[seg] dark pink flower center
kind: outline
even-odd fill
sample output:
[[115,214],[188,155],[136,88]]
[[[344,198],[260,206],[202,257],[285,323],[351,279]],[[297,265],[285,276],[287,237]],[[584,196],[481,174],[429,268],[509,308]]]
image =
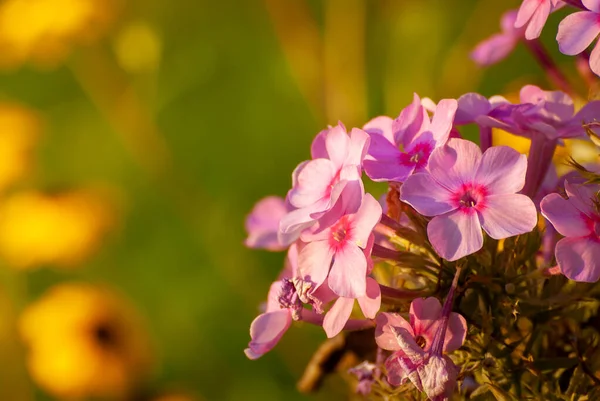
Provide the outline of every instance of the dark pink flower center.
[[422,168],[426,166],[430,155],[433,150],[432,144],[428,142],[420,142],[415,145],[413,149],[409,152],[403,153],[400,156],[400,163],[407,166],[413,166],[417,169]]
[[486,188],[482,185],[470,183],[466,183],[461,185],[460,189],[453,194],[452,201],[457,208],[465,212],[470,213],[474,211],[481,211],[485,207],[487,192]]
[[600,220],[596,220],[594,226],[594,232],[599,239],[600,237]]
[[343,216],[340,220],[331,227],[330,235],[330,239],[329,241],[331,246],[336,247],[343,245],[350,230],[350,225],[348,220],[348,216]]

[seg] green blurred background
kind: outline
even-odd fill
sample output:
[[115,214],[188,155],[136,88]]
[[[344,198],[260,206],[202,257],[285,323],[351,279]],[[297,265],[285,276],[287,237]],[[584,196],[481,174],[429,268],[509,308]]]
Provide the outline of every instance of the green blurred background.
[[[254,203],[265,195],[284,195],[290,186],[293,167],[309,157],[310,141],[322,128],[341,119],[348,127],[361,126],[369,119],[382,113],[394,117],[410,102],[413,91],[436,100],[476,90],[486,95],[515,93],[524,82],[549,87],[539,69],[521,46],[505,63],[481,71],[467,56],[477,42],[498,31],[500,15],[520,1],[459,0],[381,1],[351,0],[231,0],[227,1],[187,0],[134,0],[117,3],[114,20],[99,37],[82,45],[73,44],[65,56],[48,64],[28,60],[8,66],[0,76],[0,95],[4,101],[17,102],[40,114],[44,129],[36,149],[33,171],[13,188],[47,190],[98,185],[109,187],[118,209],[116,225],[110,230],[98,251],[68,271],[49,264],[18,273],[4,266],[2,292],[22,296],[14,305],[17,314],[54,284],[75,281],[106,284],[122,292],[141,313],[158,361],[149,381],[154,389],[175,387],[204,400],[347,400],[347,384],[333,377],[316,396],[300,395],[294,387],[315,347],[326,338],[322,330],[305,326],[292,328],[274,351],[253,362],[242,353],[249,340],[248,327],[282,265],[284,255],[244,249],[244,220]],[[5,381],[0,387],[1,400],[18,399],[20,394]],[[555,54],[554,29],[547,27],[543,40]],[[48,399],[43,391],[35,390],[34,399]],[[1,364],[0,373],[14,369],[9,365]]]

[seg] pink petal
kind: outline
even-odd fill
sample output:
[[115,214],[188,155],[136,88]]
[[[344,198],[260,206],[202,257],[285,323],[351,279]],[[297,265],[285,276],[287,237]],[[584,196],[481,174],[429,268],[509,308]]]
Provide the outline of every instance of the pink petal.
[[414,165],[406,165],[399,163],[400,153],[398,150],[398,157],[393,159],[365,160],[363,163],[364,170],[371,180],[378,182],[386,182],[390,181],[401,182],[405,181],[408,176],[414,171]]
[[328,338],[334,337],[342,331],[351,314],[355,299],[339,297],[333,305],[326,315],[323,322],[323,327]]
[[496,146],[486,150],[483,155],[479,166],[475,175],[476,182],[485,186],[489,194],[505,194],[518,192],[523,188],[525,181],[525,177],[527,166],[527,157],[507,146]]
[[282,290],[283,283],[281,279],[272,283],[269,289],[267,299],[267,303],[265,312],[267,313],[279,311],[281,307],[279,300],[279,296]]
[[486,203],[484,209],[479,213],[481,225],[491,238],[497,239],[501,239],[520,234],[531,232],[537,223],[537,210],[532,200],[525,195],[519,194],[504,194],[488,196],[485,201]]
[[465,318],[458,313],[452,312],[449,317],[448,327],[446,331],[446,335],[443,348],[444,352],[451,352],[456,350],[460,348],[463,344],[466,337],[467,330],[467,326]]
[[329,156],[327,152],[326,146],[325,139],[330,129],[326,129],[321,131],[320,131],[314,139],[311,145],[311,158],[314,159],[322,158],[329,159]]
[[443,144],[447,140],[453,124],[454,118],[458,105],[456,99],[442,99],[437,105],[435,112],[428,130],[433,133],[433,137],[436,142]]
[[572,201],[566,200],[556,193],[548,194],[542,201],[540,205],[542,215],[547,218],[555,229],[562,235],[569,237],[582,237],[591,234],[591,230],[586,223],[583,213],[573,205]]
[[256,359],[272,349],[278,342],[291,325],[292,319],[289,309],[280,309],[280,310],[268,313],[261,314],[252,322],[250,330],[251,340],[248,347],[244,352],[249,359]]
[[568,278],[575,281],[584,282],[597,282],[600,278],[600,244],[597,239],[585,238],[586,237],[578,238],[569,237],[559,240],[556,246],[556,258],[561,272]]
[[360,207],[356,214],[350,216],[351,226],[352,241],[361,248],[365,248],[368,240],[374,228],[380,220],[382,216],[382,209],[379,203],[372,195],[367,193],[364,196]]
[[308,206],[327,196],[331,183],[335,176],[337,171],[334,165],[330,160],[324,159],[316,159],[307,163],[297,176],[297,186],[291,190],[288,196],[289,201],[294,207],[301,208]]
[[[285,246],[290,244],[296,240],[300,235],[302,231],[312,226],[315,222],[311,215],[314,211],[312,207],[306,207],[308,208],[297,209],[290,212],[281,219],[279,227],[278,239],[280,243]],[[315,204],[315,206],[320,206],[319,204]]]
[[414,336],[422,336],[426,341],[424,350],[428,351],[431,346],[438,326],[440,322],[442,311],[442,306],[439,300],[434,297],[429,297],[427,298],[417,298],[412,301],[410,308],[410,321],[411,325],[414,329]]
[[367,153],[368,149],[369,149],[370,137],[366,132],[362,130],[357,128],[353,128],[350,134],[350,143],[347,156],[345,160],[344,165],[353,165],[360,166]]
[[483,244],[483,237],[477,213],[465,213],[459,209],[446,214],[434,217],[429,223],[427,229],[429,239],[436,252],[443,258],[449,261],[454,261],[479,250]]
[[331,263],[335,251],[329,246],[328,241],[316,241],[307,244],[300,252],[298,259],[298,272],[301,278],[314,282],[316,287],[323,283],[327,277]]
[[591,11],[598,13],[600,13],[600,0],[582,0],[583,5],[588,9]]
[[366,291],[366,276],[367,264],[365,256],[363,252],[359,247],[352,243],[347,243],[336,251],[333,264],[330,272],[328,281],[330,289],[335,293],[341,297],[352,298],[357,298],[365,295]]
[[444,355],[443,356],[433,355],[422,365],[418,367],[418,372],[423,390],[430,400],[449,400],[453,393],[456,386],[456,382],[458,374],[458,369],[450,358]]
[[[524,0],[520,7],[518,11],[517,16],[515,23],[515,27],[518,28],[522,27],[530,20],[537,9],[539,4],[539,0]],[[544,0],[542,1],[548,1]]]
[[581,11],[569,15],[560,22],[556,39],[559,45],[559,49],[563,54],[570,55],[575,55],[583,52],[600,33],[600,25],[598,15],[593,12]]
[[381,291],[378,283],[373,278],[367,277],[366,282],[366,295],[357,299],[361,309],[366,318],[372,319],[376,316],[379,311],[381,304]]
[[591,216],[596,213],[594,208],[593,201],[600,187],[592,185],[585,185],[573,184],[565,180],[565,190],[571,203],[584,214]]
[[363,126],[363,130],[369,134],[370,136],[375,135],[381,135],[385,138],[391,143],[395,142],[394,141],[392,127],[393,119],[387,116],[379,116],[374,118],[368,122]]
[[491,106],[489,100],[483,96],[477,93],[468,93],[461,96],[457,101],[458,108],[456,112],[455,124],[465,124],[473,122],[477,116],[483,115],[487,115],[491,109]]
[[536,10],[533,14],[527,26],[525,33],[525,38],[530,41],[539,37],[544,26],[547,20],[551,10],[551,4],[549,0],[542,0]]
[[350,145],[350,139],[346,132],[345,128],[340,123],[338,125],[330,129],[325,139],[326,148],[330,159],[338,170],[343,166],[349,151]]
[[429,160],[428,169],[434,179],[449,190],[453,191],[464,183],[472,181],[474,175],[481,158],[481,151],[479,147],[471,141],[453,138],[448,140],[445,146],[434,150],[431,155]]
[[455,209],[450,200],[452,195],[451,192],[434,180],[430,174],[426,173],[417,173],[410,176],[401,187],[400,195],[400,199],[413,207],[421,214],[428,216],[436,216],[450,211]]
[[592,51],[590,55],[589,62],[590,69],[595,73],[595,74],[600,76],[600,42],[597,42]]
[[375,340],[380,348],[391,351],[396,351],[401,349],[395,335],[391,330],[391,327],[402,328],[406,329],[410,334],[410,335],[414,337],[413,329],[409,323],[403,317],[396,313],[381,312],[377,316],[376,321],[377,325],[375,333]]
[[247,218],[245,224],[245,228],[249,235],[245,242],[246,246],[253,248],[262,248],[274,251],[286,249],[278,240],[278,233],[280,221],[287,213],[287,207],[283,198],[271,196],[262,199],[256,204]]
[[419,96],[415,93],[413,97],[413,101],[410,105],[403,109],[397,119],[393,123],[392,127],[394,135],[394,144],[406,146],[412,141],[415,136],[429,126],[429,118],[425,109],[421,104]]

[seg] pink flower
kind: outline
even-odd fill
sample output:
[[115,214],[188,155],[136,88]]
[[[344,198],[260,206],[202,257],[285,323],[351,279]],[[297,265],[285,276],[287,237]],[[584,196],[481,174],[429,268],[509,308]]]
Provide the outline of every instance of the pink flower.
[[446,142],[452,128],[452,123],[457,106],[456,100],[448,99],[440,101],[431,121],[418,95],[414,94],[413,103],[402,110],[398,118],[392,122],[389,118],[378,117],[365,125],[365,129],[371,137],[371,142],[367,156],[362,164],[366,173],[373,181],[395,181],[402,182],[411,174],[416,171],[420,171],[426,167],[431,152],[437,147],[441,146]]
[[451,359],[444,355],[445,352],[451,352],[461,347],[465,339],[467,328],[465,319],[460,315],[450,311],[453,289],[452,289],[443,308],[438,300],[432,297],[426,299],[420,298],[414,300],[411,304],[410,313],[410,323],[398,314],[394,313],[380,313],[377,318],[376,341],[379,347],[395,352],[385,362],[388,380],[394,386],[402,385],[409,378],[420,391],[425,391],[428,397],[432,400],[451,395],[455,386],[458,371]]
[[582,282],[597,282],[600,278],[600,209],[599,186],[591,185],[574,185],[565,180],[565,188],[568,199],[562,198],[559,194],[555,193],[546,196],[541,203],[541,210],[544,217],[549,220],[557,231],[566,237],[556,243],[555,254],[559,269],[569,279]]
[[521,28],[527,25],[525,32],[525,37],[528,41],[539,37],[550,13],[563,6],[560,0],[524,0],[518,11],[517,17],[515,23],[515,28]]
[[[575,55],[584,51],[600,33],[600,0],[582,0],[583,5],[590,11],[584,11],[576,12],[567,16],[560,22],[556,38],[561,52],[567,55]],[[597,44],[592,51],[589,60],[589,64],[591,69],[595,74],[600,75],[600,46]]]
[[515,22],[517,18],[517,10],[511,10],[504,13],[501,19],[501,33],[493,35],[487,39],[478,44],[471,54],[471,58],[480,66],[488,66],[496,63],[507,57],[513,50],[524,35],[524,28],[515,28]]
[[338,296],[351,299],[355,299],[365,296],[367,289],[366,277],[370,261],[370,245],[373,230],[381,217],[382,209],[378,202],[369,194],[365,195],[359,208],[356,212],[352,213],[354,199],[349,199],[350,195],[343,193],[339,204],[341,217],[336,221],[330,221],[326,218],[322,219],[317,228],[311,232],[303,234],[302,240],[308,242],[299,253],[299,273],[302,278],[313,283],[317,288],[328,279],[329,288]]
[[369,146],[369,137],[364,131],[354,128],[349,137],[344,127],[341,123],[336,126],[320,133],[313,142],[311,151],[313,160],[301,163],[293,173],[293,186],[287,196],[287,200],[295,209],[284,216],[280,223],[279,239],[282,244],[289,244],[297,239],[303,230],[311,226],[328,212],[333,209],[344,191],[351,191],[353,203],[346,205],[355,211],[359,207],[363,191],[361,176],[362,172],[361,165]]
[[245,227],[249,237],[245,241],[246,247],[253,248],[266,249],[272,251],[280,251],[287,248],[281,244],[278,239],[278,231],[281,218],[288,212],[288,208],[285,203],[284,199],[274,196],[270,196],[260,200],[254,207],[246,220]]
[[450,139],[444,147],[436,149],[431,155],[427,172],[418,173],[408,178],[402,187],[400,198],[425,216],[435,216],[429,223],[427,229],[429,240],[438,254],[450,262],[480,250],[483,244],[482,227],[493,239],[500,239],[531,231],[537,223],[537,214],[535,206],[529,197],[516,193],[523,187],[527,165],[526,157],[511,148],[503,146],[489,148],[482,155],[478,146],[469,141],[458,139]]

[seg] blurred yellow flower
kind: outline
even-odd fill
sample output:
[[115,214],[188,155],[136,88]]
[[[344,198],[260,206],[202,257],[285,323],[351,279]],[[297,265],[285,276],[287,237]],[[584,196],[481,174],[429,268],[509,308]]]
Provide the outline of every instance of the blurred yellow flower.
[[32,111],[22,106],[9,103],[0,103],[0,191],[22,178],[27,174],[31,166],[32,152],[39,136],[41,128],[38,116]]
[[153,71],[157,69],[160,61],[162,49],[162,43],[155,29],[149,24],[144,21],[136,21],[129,24],[123,28],[116,38],[115,45],[115,52],[120,66],[126,71],[132,73],[140,73]]
[[19,322],[21,336],[28,349],[27,365],[33,380],[47,392],[59,398],[76,399],[95,397],[123,398],[131,395],[150,368],[151,362],[149,342],[134,311],[113,293],[103,288],[85,284],[62,284],[52,288],[37,301],[26,309]]
[[90,43],[103,34],[112,20],[114,12],[114,1],[108,0],[4,0],[0,5],[0,62],[6,66],[16,66],[28,61],[44,65],[53,65],[64,59],[69,52],[72,45]]
[[17,193],[0,203],[0,255],[12,266],[19,268],[30,268],[45,264],[49,264],[61,267],[73,267],[80,263],[98,248],[104,235],[114,222],[114,208],[103,198],[107,198],[91,191],[77,191],[67,191],[53,194],[34,192]]

